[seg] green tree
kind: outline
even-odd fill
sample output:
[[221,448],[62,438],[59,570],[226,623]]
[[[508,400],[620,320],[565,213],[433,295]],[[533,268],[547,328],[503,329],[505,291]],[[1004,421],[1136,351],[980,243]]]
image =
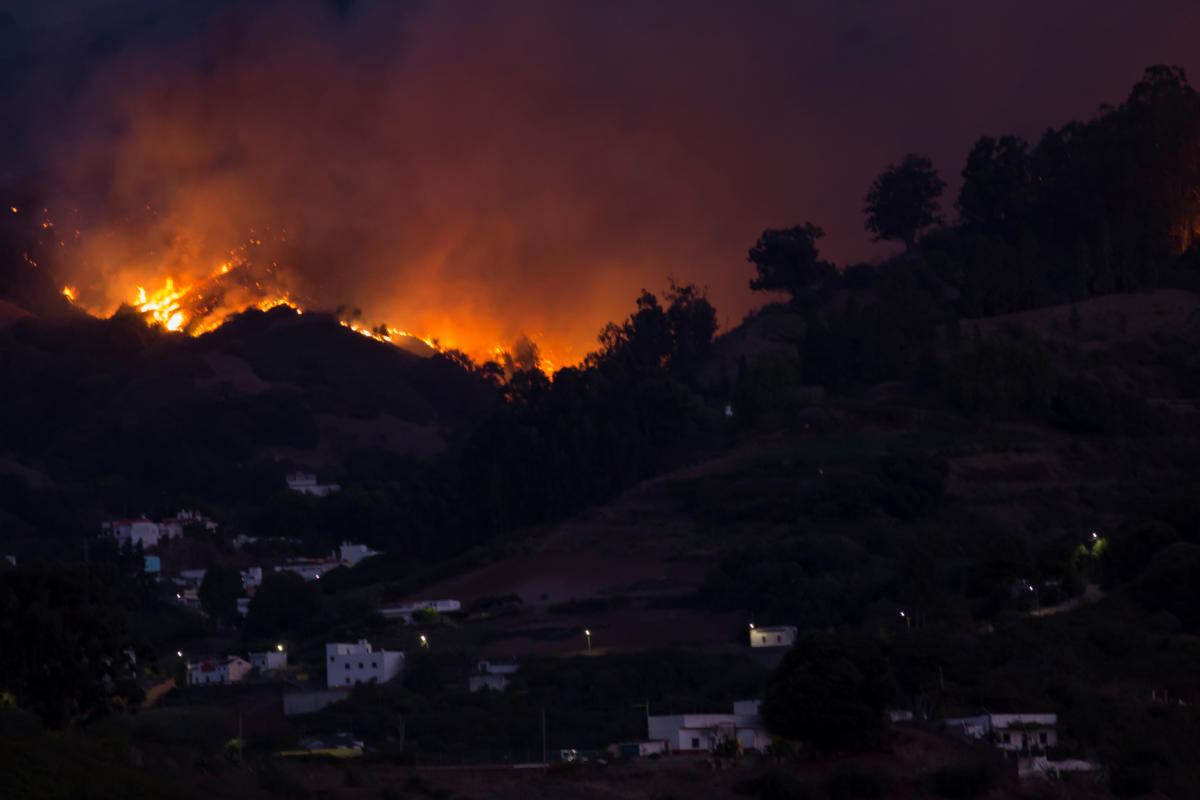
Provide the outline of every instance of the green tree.
[[816,242],[825,235],[823,229],[807,221],[803,226],[794,226],[788,229],[766,229],[748,254],[748,261],[756,266],[757,277],[750,280],[750,289],[757,291],[784,291],[790,294],[793,302],[800,304],[834,285],[839,277],[833,264],[821,259]]
[[989,136],[979,138],[972,150],[962,173],[963,182],[956,204],[963,227],[976,232],[1012,236],[1029,217],[1032,200],[1032,162],[1027,152],[1029,144],[1018,137],[1004,136],[998,140]]
[[0,573],[0,695],[11,695],[18,706],[37,714],[49,725],[57,726],[108,711],[141,698],[133,663],[134,646],[126,618],[133,602],[112,566],[73,565],[11,569]]
[[198,597],[204,611],[215,620],[229,624],[236,622],[238,618],[237,609],[237,599],[243,595],[243,585],[239,569],[229,564],[219,562],[208,568],[198,591]]
[[923,229],[942,222],[937,201],[945,187],[928,157],[908,153],[900,165],[891,165],[876,178],[866,196],[866,229],[873,234],[875,241],[901,240],[909,251],[914,248],[917,234]]
[[267,636],[287,631],[298,631],[321,607],[323,598],[315,582],[307,582],[298,574],[288,571],[280,571],[266,574],[249,606],[246,629],[248,634],[256,636]]
[[863,749],[878,745],[885,735],[886,727],[882,714],[881,682],[888,676],[887,667],[877,646],[870,642],[845,635],[811,634],[800,639],[771,676],[766,687],[762,710],[769,731],[774,735],[799,739],[818,749]]

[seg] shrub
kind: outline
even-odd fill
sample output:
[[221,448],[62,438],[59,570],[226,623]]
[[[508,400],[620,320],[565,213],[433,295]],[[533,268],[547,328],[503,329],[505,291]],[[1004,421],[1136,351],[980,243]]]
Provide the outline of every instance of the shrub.
[[852,764],[847,764],[836,769],[827,776],[824,782],[824,790],[830,800],[848,800],[848,798],[877,798],[886,796],[890,788],[891,782],[890,776],[885,770]]
[[956,800],[974,797],[989,791],[996,785],[998,776],[994,765],[983,763],[948,765],[937,770],[932,777],[932,789],[938,795]]

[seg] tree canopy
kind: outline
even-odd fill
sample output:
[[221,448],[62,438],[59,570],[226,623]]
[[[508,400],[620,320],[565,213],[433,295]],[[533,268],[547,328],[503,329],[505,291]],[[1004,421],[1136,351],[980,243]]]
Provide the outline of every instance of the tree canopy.
[[900,239],[910,251],[914,248],[917,234],[922,230],[942,221],[937,202],[945,187],[945,183],[938,175],[929,158],[915,154],[908,154],[899,165],[891,165],[875,179],[866,196],[866,229],[873,234],[875,241]]
[[799,304],[808,299],[819,289],[837,278],[835,265],[820,258],[817,240],[825,235],[824,230],[810,222],[788,228],[765,230],[749,253],[747,260],[755,265],[757,277],[750,280],[750,289],[757,291],[783,291],[789,294],[793,302]]

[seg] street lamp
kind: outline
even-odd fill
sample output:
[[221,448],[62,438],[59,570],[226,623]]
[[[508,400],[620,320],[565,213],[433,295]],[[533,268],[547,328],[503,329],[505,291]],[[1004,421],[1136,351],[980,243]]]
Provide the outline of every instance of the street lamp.
[[276,648],[278,652],[283,652],[284,650],[284,644],[280,643],[276,645]]
[[428,642],[427,637],[423,634],[419,636],[420,645],[423,649],[428,647]]
[[904,619],[906,625],[906,629],[910,629],[911,627],[910,619],[902,609],[899,613],[899,616]]
[[591,649],[591,634],[590,629],[585,629],[584,633],[587,641],[587,649],[590,653]]
[[177,657],[183,658],[183,654],[181,650],[178,650],[177,653]]
[[1034,586],[1030,584],[1026,587],[1031,593],[1032,591],[1035,601],[1035,613],[1040,613],[1040,599],[1036,590]]

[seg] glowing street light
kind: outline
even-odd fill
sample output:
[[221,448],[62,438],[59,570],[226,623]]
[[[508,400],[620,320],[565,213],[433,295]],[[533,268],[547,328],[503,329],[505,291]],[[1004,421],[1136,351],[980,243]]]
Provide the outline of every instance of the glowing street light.
[[284,650],[284,644],[280,643],[276,645],[276,648],[278,652],[283,652]]
[[177,653],[177,657],[178,657],[182,658],[183,654],[181,650],[178,650]]
[[906,625],[906,629],[910,629],[911,625],[910,618],[906,614],[904,610],[899,611],[899,616],[904,619]]
[[427,638],[423,633],[419,637],[420,646],[423,648],[427,648],[429,646]]
[[587,649],[590,653],[591,649],[591,634],[590,629],[585,629],[584,633],[587,641]]

